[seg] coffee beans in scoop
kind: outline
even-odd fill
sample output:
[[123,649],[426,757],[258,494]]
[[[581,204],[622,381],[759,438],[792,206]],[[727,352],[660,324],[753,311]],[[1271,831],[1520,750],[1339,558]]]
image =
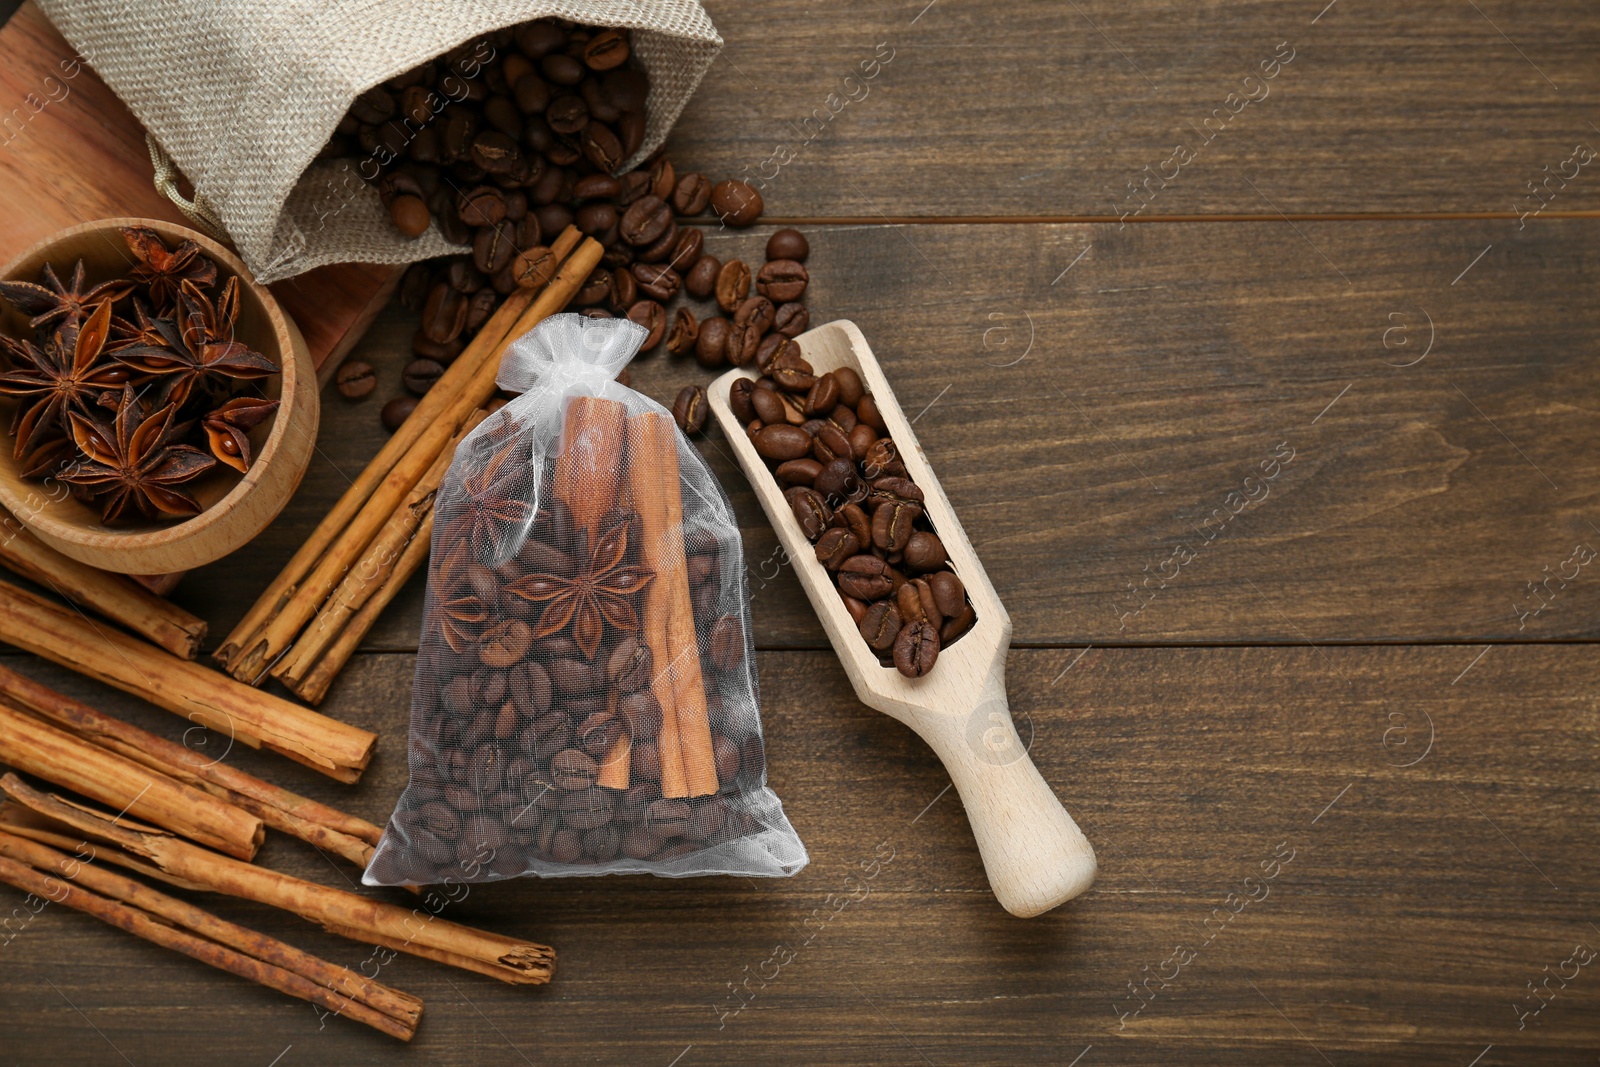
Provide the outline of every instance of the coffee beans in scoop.
[[781,342],[757,359],[761,377],[737,379],[730,388],[729,405],[781,486],[797,523],[815,548],[816,557],[831,576],[862,637],[885,664],[914,679],[932,671],[940,650],[960,639],[977,620],[959,577],[950,568],[945,548],[926,517],[924,492],[912,481],[874,401],[855,370],[845,367],[817,375],[793,340],[775,334]]

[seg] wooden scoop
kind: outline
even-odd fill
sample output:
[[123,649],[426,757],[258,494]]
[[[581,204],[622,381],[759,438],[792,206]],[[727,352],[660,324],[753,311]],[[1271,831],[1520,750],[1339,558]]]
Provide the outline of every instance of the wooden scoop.
[[1011,721],[1003,675],[1012,626],[1008,617],[861,332],[851,321],[834,321],[798,337],[802,353],[818,374],[840,367],[854,368],[875,400],[911,478],[924,492],[926,511],[975,610],[977,622],[958,642],[941,651],[930,674],[914,680],[880,664],[846,609],[835,586],[796,521],[780,487],[727,403],[735,379],[757,375],[741,368],[721,376],[710,388],[709,402],[786,551],[861,701],[910,726],[942,760],[964,803],[994,893],[1004,908],[1018,917],[1033,917],[1077,896],[1091,885],[1097,869],[1092,847],[1033,765]]

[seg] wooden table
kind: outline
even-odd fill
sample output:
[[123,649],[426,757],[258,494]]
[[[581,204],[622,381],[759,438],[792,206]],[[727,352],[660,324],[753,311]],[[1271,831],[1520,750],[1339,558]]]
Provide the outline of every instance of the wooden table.
[[[814,314],[856,320],[880,357],[1015,621],[1011,703],[1035,759],[1099,850],[1100,881],[1079,901],[1030,922],[1008,918],[991,899],[959,805],[935,759],[906,729],[856,703],[760,513],[717,437],[700,442],[744,524],[773,784],[811,852],[812,866],[789,881],[608,879],[477,887],[455,915],[556,945],[559,974],[547,990],[519,990],[403,957],[382,974],[429,1005],[411,1048],[192,963],[53,907],[0,950],[0,1059],[30,1064],[619,1063],[688,1067],[717,1064],[1594,1063],[1600,1039],[1599,944],[1596,780],[1600,571],[1575,562],[1600,542],[1597,165],[1567,162],[1600,141],[1600,13],[1554,0],[1183,4],[729,3],[708,5],[729,44],[673,135],[680,169],[768,175],[769,221],[803,221],[811,237]],[[383,734],[368,780],[346,790],[276,759],[238,762],[381,821],[400,790],[420,586],[403,594],[326,706]],[[179,597],[224,633],[379,443],[376,402],[345,409],[330,393],[320,455],[294,506],[250,552],[188,578]],[[220,902],[219,912],[354,966],[366,950],[263,908]],[[362,348],[395,392],[410,322],[392,308]],[[308,849],[274,836],[262,862],[339,885],[345,874]],[[659,400],[705,372],[655,356],[634,379]],[[25,668],[176,736],[174,723],[27,660]],[[765,231],[707,234],[714,253],[758,258]],[[877,76],[843,82],[877,51]]]

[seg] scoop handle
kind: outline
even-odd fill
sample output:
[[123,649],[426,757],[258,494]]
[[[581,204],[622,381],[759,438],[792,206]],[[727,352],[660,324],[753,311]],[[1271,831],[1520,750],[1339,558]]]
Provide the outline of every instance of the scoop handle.
[[1011,718],[1002,679],[990,679],[969,715],[927,715],[910,723],[938,755],[963,801],[993,892],[1001,905],[1011,914],[1023,918],[1034,917],[1080,895],[1092,884],[1098,868],[1093,848],[1030,759]]

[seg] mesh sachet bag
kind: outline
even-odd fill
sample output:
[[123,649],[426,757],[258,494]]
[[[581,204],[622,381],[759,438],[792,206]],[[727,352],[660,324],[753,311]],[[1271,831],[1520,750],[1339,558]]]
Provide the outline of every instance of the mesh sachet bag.
[[630,320],[554,315],[508,348],[498,376],[500,387],[521,395],[487,418],[460,443],[436,499],[427,595],[413,694],[407,785],[364,878],[369,885],[608,873],[790,875],[805,866],[807,854],[766,780],[741,538],[722,488],[659,404],[613,381],[648,334]]

